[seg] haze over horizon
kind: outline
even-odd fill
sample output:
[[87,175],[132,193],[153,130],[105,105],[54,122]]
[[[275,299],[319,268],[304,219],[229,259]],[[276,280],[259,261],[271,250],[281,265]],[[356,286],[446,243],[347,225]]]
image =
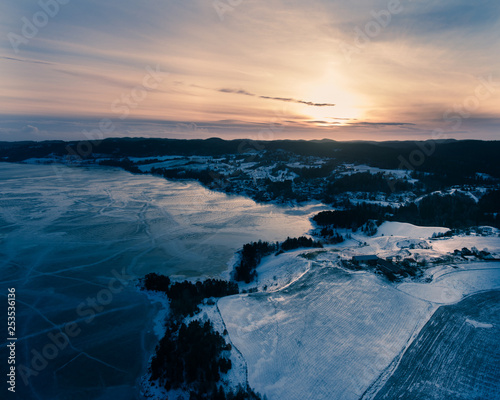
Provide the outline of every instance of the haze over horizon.
[[33,2],[6,0],[0,6],[1,43],[0,55],[0,140],[18,140],[83,139],[109,137],[223,138],[369,140],[498,139],[500,127],[500,4],[492,0],[468,1],[399,0],[344,2],[337,0],[316,0],[308,2],[273,0],[157,1],[110,0],[104,3],[96,1],[44,0]]

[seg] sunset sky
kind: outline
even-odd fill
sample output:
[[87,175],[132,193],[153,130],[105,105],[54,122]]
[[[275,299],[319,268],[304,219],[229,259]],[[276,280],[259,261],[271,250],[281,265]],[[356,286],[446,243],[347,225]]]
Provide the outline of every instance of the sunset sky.
[[440,138],[498,139],[500,130],[500,2],[496,0],[369,0],[288,0],[58,0],[2,0],[0,7],[1,44],[0,51],[0,140],[82,139],[89,135],[187,138],[204,137],[271,139],[398,140]]

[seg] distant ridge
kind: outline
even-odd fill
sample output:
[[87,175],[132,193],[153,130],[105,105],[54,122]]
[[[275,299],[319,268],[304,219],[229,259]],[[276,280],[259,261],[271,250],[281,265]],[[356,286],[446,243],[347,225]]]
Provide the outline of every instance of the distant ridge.
[[[20,162],[30,158],[46,158],[52,156],[61,157],[72,155],[86,159],[98,158],[104,156],[117,158],[136,157],[152,157],[168,155],[193,156],[219,156],[231,154],[245,154],[282,151],[303,156],[332,158],[341,162],[370,165],[376,167],[388,169],[413,169],[419,171],[450,175],[468,175],[479,172],[500,178],[500,164],[497,159],[500,152],[500,141],[464,140],[447,139],[434,141],[398,141],[376,142],[363,141],[341,142],[329,139],[313,140],[287,140],[257,141],[250,139],[239,139],[227,140],[216,137],[205,139],[184,139],[125,137],[123,138],[108,138],[101,141],[44,141],[0,142],[0,161]],[[84,147],[90,147],[91,151],[80,155],[78,150]]]

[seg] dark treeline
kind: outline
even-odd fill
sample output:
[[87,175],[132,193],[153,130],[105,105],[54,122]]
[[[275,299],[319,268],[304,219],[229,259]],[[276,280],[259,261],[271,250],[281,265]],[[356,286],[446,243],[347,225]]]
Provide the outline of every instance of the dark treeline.
[[[485,141],[465,140],[461,141],[391,142],[337,142],[329,140],[316,141],[290,140],[268,141],[253,141],[245,139],[223,140],[218,138],[185,140],[178,139],[132,138],[110,138],[100,141],[89,142],[92,151],[80,156],[84,158],[92,158],[98,155],[112,155],[116,157],[151,157],[167,155],[204,155],[215,156],[246,153],[279,152],[286,152],[303,156],[335,158],[335,162],[359,163],[381,168],[395,169],[399,168],[432,173],[455,184],[460,184],[464,177],[469,177],[480,171],[500,179],[500,165],[497,160],[500,149],[500,141]],[[47,157],[51,155],[62,156],[78,155],[78,146],[83,142],[44,141],[46,142],[0,142],[0,160],[16,162],[31,158]],[[424,157],[416,157],[417,153]],[[416,159],[420,162],[410,162]],[[317,171],[308,171],[314,174]]]
[[499,213],[500,209],[500,191],[496,190],[485,195],[476,203],[474,199],[462,193],[443,195],[435,194],[424,197],[418,202],[396,208],[370,204],[359,204],[345,210],[319,212],[313,219],[317,225],[325,227],[346,228],[356,230],[371,220],[384,220],[404,222],[425,226],[440,226],[452,228],[464,228],[472,226],[487,225],[500,227]]
[[328,185],[325,191],[326,196],[334,196],[348,191],[357,192],[383,192],[387,193],[396,192],[410,191],[414,189],[414,185],[402,179],[387,178],[383,173],[379,173],[373,174],[369,172],[362,172],[349,175],[345,175],[336,180]]
[[450,186],[465,185],[475,186],[490,185],[496,180],[490,178],[486,178],[476,174],[466,175],[461,175],[452,173],[440,175],[436,173],[412,171],[411,178],[419,181],[414,184],[416,190],[420,192],[430,192],[444,190]]
[[259,240],[258,242],[249,243],[244,245],[241,251],[241,258],[239,263],[234,268],[234,279],[237,281],[244,281],[245,283],[249,283],[254,280],[257,276],[256,268],[263,257],[276,252],[283,252],[303,247],[308,248],[321,248],[323,247],[322,243],[303,236],[298,238],[292,238],[288,237],[284,242],[280,243],[279,242],[273,243]]
[[330,211],[323,211],[315,215],[312,219],[318,225],[323,227],[344,228],[351,229],[355,231],[369,220],[384,219],[384,216],[394,210],[390,207],[384,207],[372,204],[361,203],[352,207],[352,208],[346,210]]
[[168,294],[171,282],[169,277],[160,274],[154,273],[148,273],[145,277],[141,279],[142,288],[146,290],[163,292]]
[[425,197],[417,203],[414,203],[395,210],[394,215],[394,220],[427,226],[440,226],[452,228],[464,228],[472,226],[485,225],[500,227],[500,221],[498,213],[500,210],[500,201],[493,205],[494,200],[498,199],[500,191],[496,190],[484,196],[477,202],[469,196],[462,193],[455,193],[451,195],[442,195],[436,194]]
[[171,310],[175,318],[179,319],[183,317],[195,314],[199,311],[199,305],[204,299],[212,297],[218,298],[239,293],[238,283],[229,281],[210,279],[193,283],[187,281],[171,283],[168,277],[154,273],[149,273],[142,280],[143,288],[147,290],[158,291],[166,293],[170,301]]
[[107,166],[118,167],[130,172],[135,173],[142,173],[138,167],[130,160],[130,159],[127,158],[123,159],[111,159],[103,160],[99,161],[99,165],[103,166]]
[[175,389],[179,389],[190,392],[190,400],[204,399],[231,400],[260,400],[261,396],[257,394],[249,387],[239,387],[235,390],[225,389],[220,381],[221,375],[226,373],[233,367],[229,357],[231,345],[226,342],[223,336],[214,329],[210,321],[202,322],[196,319],[187,324],[180,321],[186,316],[191,315],[199,311],[198,306],[203,299],[213,297],[221,297],[239,293],[237,283],[211,279],[194,283],[186,281],[172,283],[169,277],[150,272],[141,280],[142,288],[146,290],[157,291],[166,293],[170,300],[172,318],[167,322],[165,335],[156,347],[149,369],[150,373],[150,381],[156,381],[168,391]]
[[269,198],[270,200],[279,199],[288,200],[297,198],[292,186],[292,180],[277,181],[273,181],[268,178],[266,178],[264,182],[266,189],[265,193]]
[[193,321],[188,325],[183,323],[179,325],[173,323],[167,324],[165,336],[161,339],[151,363],[151,380],[159,380],[160,384],[168,390],[179,388],[183,383],[192,384],[196,382],[218,382],[220,378],[220,372],[225,373],[231,368],[230,360],[225,358],[220,354],[226,349],[225,339],[218,333],[214,331],[212,324],[208,322]]
[[239,388],[235,391],[225,391],[220,383],[221,375],[228,372],[232,367],[231,361],[228,357],[228,351],[232,348],[219,333],[215,331],[211,322],[202,322],[195,320],[188,324],[171,322],[167,324],[165,335],[157,346],[150,367],[150,381],[156,381],[167,390],[178,389],[189,390],[191,400],[200,399],[235,400],[253,399],[257,400],[261,397],[248,388]]
[[254,280],[257,275],[256,268],[263,257],[271,254],[274,252],[278,251],[279,245],[278,243],[275,244],[259,240],[258,242],[254,242],[243,245],[241,252],[241,260],[234,270],[234,279],[237,281],[243,281],[248,283]]
[[280,244],[280,250],[285,251],[289,251],[291,250],[305,247],[306,248],[321,248],[324,246],[320,242],[316,241],[311,238],[309,238],[302,236],[298,238],[292,238],[288,237],[285,241]]
[[327,239],[329,243],[334,244],[344,242],[345,238],[333,229],[326,226],[325,226],[321,229],[320,233],[321,237]]
[[220,174],[207,168],[198,170],[187,169],[177,168],[170,169],[160,168],[152,168],[151,171],[152,174],[161,176],[168,179],[190,179],[197,180],[204,185],[208,185],[219,179],[223,178]]
[[478,205],[480,212],[485,213],[500,213],[500,190],[495,190],[487,193],[481,198]]

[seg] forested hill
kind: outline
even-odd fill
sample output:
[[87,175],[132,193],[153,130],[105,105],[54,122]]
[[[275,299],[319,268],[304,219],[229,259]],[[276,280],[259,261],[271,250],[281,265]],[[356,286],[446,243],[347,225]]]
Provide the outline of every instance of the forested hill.
[[452,140],[416,142],[412,141],[396,142],[339,142],[328,140],[315,141],[293,140],[265,141],[254,141],[245,139],[231,140],[223,140],[218,138],[185,140],[175,139],[130,138],[111,138],[100,141],[74,141],[70,142],[58,141],[30,142],[0,142],[0,161],[18,162],[31,158],[45,158],[51,156],[90,159],[105,155],[117,158],[134,157],[150,157],[170,155],[190,156],[194,155],[213,156],[270,152],[275,155],[281,153],[285,159],[287,153],[312,157],[333,158],[337,162],[367,164],[375,167],[391,169],[413,169],[417,171],[446,175],[450,178],[464,176],[479,172],[500,178],[500,164],[497,159],[500,152],[500,141]]

